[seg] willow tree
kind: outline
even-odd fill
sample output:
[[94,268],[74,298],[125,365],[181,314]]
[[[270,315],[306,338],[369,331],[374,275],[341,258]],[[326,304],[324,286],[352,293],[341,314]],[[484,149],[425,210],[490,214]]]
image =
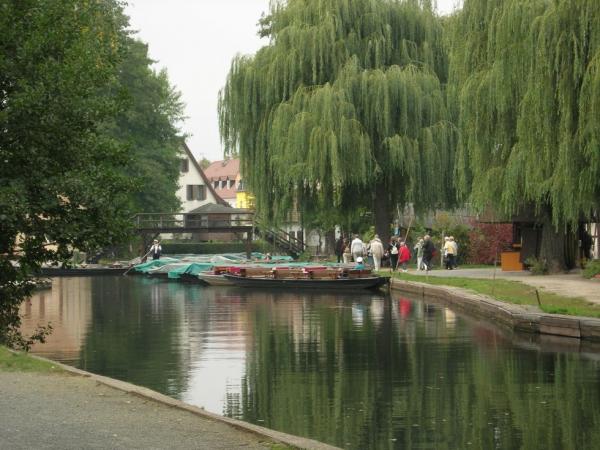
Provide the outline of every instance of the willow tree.
[[507,215],[520,214],[527,208],[543,226],[540,256],[556,267],[566,268],[569,264],[568,252],[573,245],[573,232],[580,220],[590,218],[600,205],[600,10],[595,0],[570,1],[566,0],[534,0],[526,2],[515,0],[465,0],[463,10],[453,19],[455,36],[452,42],[449,91],[452,99],[458,106],[460,138],[457,152],[459,191],[481,208],[492,204]]
[[450,202],[453,198],[451,178],[455,132],[448,119],[443,89],[447,73],[447,60],[442,40],[444,31],[428,0],[290,0],[272,3],[270,14],[261,20],[261,33],[270,38],[270,43],[252,56],[240,56],[234,60],[225,86],[220,95],[219,111],[221,136],[228,153],[239,153],[244,176],[255,195],[258,212],[273,220],[283,219],[291,207],[296,205],[302,211],[350,211],[359,207],[373,208],[377,232],[385,238],[389,235],[390,212],[398,204],[413,203],[418,211]]

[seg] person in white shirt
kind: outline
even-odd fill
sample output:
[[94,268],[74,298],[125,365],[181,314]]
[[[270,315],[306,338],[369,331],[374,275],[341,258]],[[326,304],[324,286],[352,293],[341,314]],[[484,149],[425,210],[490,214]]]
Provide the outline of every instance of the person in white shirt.
[[363,245],[364,247],[363,241],[358,237],[360,236],[356,235],[355,236],[351,244],[351,251],[353,258],[353,259],[356,263],[358,257],[362,257],[364,252]]
[[153,260],[161,259],[160,258],[162,252],[162,248],[158,240],[156,238],[153,242],[153,244],[150,249],[150,253],[152,257]]
[[380,269],[381,261],[384,254],[384,248],[380,239],[378,235],[376,234],[371,242],[370,240],[369,248],[373,258],[374,268],[376,271]]

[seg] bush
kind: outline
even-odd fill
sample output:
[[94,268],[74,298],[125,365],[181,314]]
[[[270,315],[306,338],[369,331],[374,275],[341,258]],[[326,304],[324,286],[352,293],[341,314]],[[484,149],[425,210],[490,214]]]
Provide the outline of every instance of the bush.
[[544,275],[548,274],[549,270],[548,264],[545,259],[540,259],[533,257],[531,257],[527,259],[526,258],[525,263],[528,267],[530,271],[533,275]]
[[468,258],[468,262],[474,264],[492,264],[499,259],[500,253],[511,248],[512,240],[512,224],[495,224],[474,222],[469,233],[469,241],[470,245]]
[[600,274],[600,260],[595,260],[593,261],[588,261],[583,272],[583,276],[586,278],[592,278],[599,274]]

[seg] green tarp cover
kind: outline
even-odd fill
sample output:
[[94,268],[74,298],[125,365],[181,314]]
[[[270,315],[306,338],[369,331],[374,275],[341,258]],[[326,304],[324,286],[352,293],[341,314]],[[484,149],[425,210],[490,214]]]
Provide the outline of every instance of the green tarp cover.
[[[288,261],[293,261],[293,257],[286,255],[272,255],[271,257],[271,261],[276,261],[278,262],[283,261],[287,262]],[[251,258],[257,260],[263,260],[266,258],[266,254],[265,254],[258,252],[252,252],[251,254]]]
[[133,270],[137,272],[146,273],[150,270],[156,268],[161,267],[167,264],[173,263],[179,260],[172,258],[166,257],[160,259],[148,261],[148,262],[136,265]]
[[184,274],[197,275],[198,273],[212,269],[213,264],[209,263],[190,263],[189,265],[180,267],[177,268],[168,272],[168,279],[179,279],[183,273]]

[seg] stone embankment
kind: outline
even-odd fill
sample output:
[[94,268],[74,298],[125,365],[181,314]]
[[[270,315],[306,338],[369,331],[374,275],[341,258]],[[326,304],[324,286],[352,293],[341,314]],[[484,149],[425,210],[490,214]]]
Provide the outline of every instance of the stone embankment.
[[533,308],[502,302],[481,294],[474,293],[460,288],[436,286],[422,283],[391,279],[391,289],[415,297],[426,297],[451,306],[456,309],[485,318],[490,319],[513,330],[518,331],[568,337],[597,341],[600,341],[600,319],[585,317],[542,313]]

